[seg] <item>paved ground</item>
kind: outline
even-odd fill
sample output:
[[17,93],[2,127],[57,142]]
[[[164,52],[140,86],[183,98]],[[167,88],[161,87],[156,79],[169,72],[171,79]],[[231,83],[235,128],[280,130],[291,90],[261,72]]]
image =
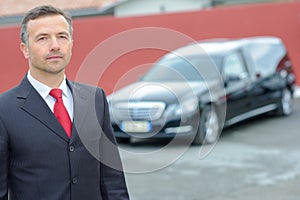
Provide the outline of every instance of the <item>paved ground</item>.
[[[229,128],[223,132],[219,141],[215,147],[204,157],[203,152],[209,148],[202,149],[198,146],[192,146],[178,159],[170,165],[166,166],[165,161],[177,153],[175,149],[170,149],[169,154],[158,154],[157,158],[147,159],[134,158],[122,154],[123,159],[126,166],[134,166],[140,168],[151,166],[161,167],[161,169],[146,173],[126,173],[127,182],[132,200],[151,200],[155,199],[164,200],[247,200],[299,200],[300,196],[300,125],[299,121],[300,117],[300,99],[295,100],[295,112],[289,117],[260,117]],[[146,155],[150,152],[160,151],[167,145],[166,141],[162,142],[146,141],[137,141],[132,145],[122,144],[121,148],[129,152],[133,152]],[[179,145],[178,149],[183,148]]]

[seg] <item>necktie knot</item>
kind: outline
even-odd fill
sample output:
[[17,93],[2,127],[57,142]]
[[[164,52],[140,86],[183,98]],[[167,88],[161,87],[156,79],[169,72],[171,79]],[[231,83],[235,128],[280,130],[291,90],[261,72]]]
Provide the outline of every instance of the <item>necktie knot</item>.
[[52,89],[49,94],[56,99],[62,98],[62,90],[60,89],[54,88],[56,89]]

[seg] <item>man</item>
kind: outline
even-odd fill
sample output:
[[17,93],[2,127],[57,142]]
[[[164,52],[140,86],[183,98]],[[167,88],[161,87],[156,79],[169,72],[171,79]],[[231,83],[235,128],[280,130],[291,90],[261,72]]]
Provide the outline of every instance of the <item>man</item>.
[[24,17],[21,28],[21,41],[20,48],[29,64],[29,71],[18,86],[0,95],[0,200],[8,199],[9,195],[11,200],[99,200],[103,199],[114,200],[129,199],[121,163],[118,151],[111,127],[106,97],[102,89],[71,82],[65,78],[65,69],[70,61],[73,42],[72,37],[72,21],[70,17],[60,10],[51,6],[42,6],[33,9]]

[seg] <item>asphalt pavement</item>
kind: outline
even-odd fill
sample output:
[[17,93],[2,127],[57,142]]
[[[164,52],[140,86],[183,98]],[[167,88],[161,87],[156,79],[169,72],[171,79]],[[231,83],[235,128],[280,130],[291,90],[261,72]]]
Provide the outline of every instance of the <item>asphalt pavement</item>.
[[[132,200],[151,200],[155,199],[162,200],[275,200],[300,200],[300,130],[300,98],[295,99],[294,111],[292,115],[287,117],[278,117],[264,116],[249,120],[225,129],[216,145],[203,147],[199,146],[191,146],[184,150],[184,145],[178,144],[177,148],[169,148],[169,151],[160,154],[156,153],[154,157],[146,157],[154,152],[160,152],[167,147],[169,141],[149,141],[151,140],[136,141],[132,144],[120,144],[121,152],[130,152],[131,154],[121,153],[124,164],[127,170],[126,177],[130,195]],[[132,170],[135,166],[138,170],[135,172]]]

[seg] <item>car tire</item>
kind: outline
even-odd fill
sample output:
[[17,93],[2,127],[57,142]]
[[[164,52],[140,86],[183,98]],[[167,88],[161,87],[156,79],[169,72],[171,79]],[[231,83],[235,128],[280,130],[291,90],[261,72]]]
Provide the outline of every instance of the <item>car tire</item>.
[[197,132],[193,142],[193,144],[197,145],[202,144],[208,144],[215,143],[217,140],[219,135],[220,127],[219,118],[215,109],[214,106],[208,105],[202,109],[200,116],[200,120]]
[[287,116],[291,114],[293,110],[293,102],[292,104],[293,99],[292,92],[287,88],[286,88],[282,91],[282,95],[280,100],[278,104],[277,115],[283,116]]

